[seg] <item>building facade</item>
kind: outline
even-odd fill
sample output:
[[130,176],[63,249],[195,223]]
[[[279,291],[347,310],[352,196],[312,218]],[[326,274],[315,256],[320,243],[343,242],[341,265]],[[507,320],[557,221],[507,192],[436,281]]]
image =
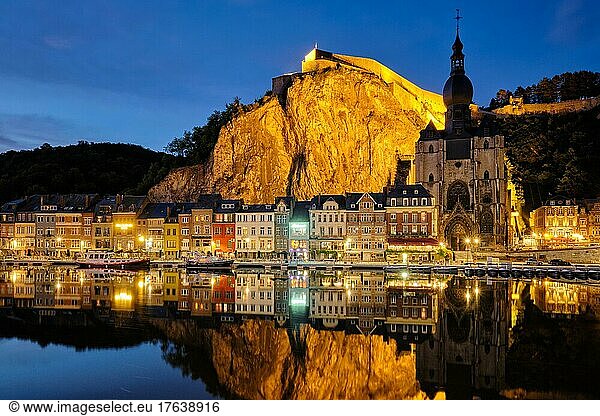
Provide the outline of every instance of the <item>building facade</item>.
[[386,237],[386,231],[384,197],[382,193],[347,193],[346,198],[346,237],[344,245],[345,252],[344,259],[352,261],[385,261]]
[[310,244],[311,258],[316,259],[333,259],[342,258],[345,250],[346,226],[346,199],[344,195],[320,195],[311,199],[311,205],[309,210],[310,222]]
[[468,249],[467,242],[476,238],[482,247],[499,248],[505,246],[507,235],[507,180],[504,163],[505,153],[503,136],[497,134],[493,122],[485,119],[476,127],[472,121],[470,105],[473,97],[473,85],[465,74],[463,46],[457,31],[451,58],[451,72],[443,91],[443,99],[447,110],[444,130],[438,130],[431,121],[421,133],[415,147],[415,172],[416,182],[423,184],[434,198],[439,215],[439,238],[452,250],[463,251]]
[[275,207],[271,204],[243,204],[240,209],[235,215],[236,235],[236,255],[245,258],[271,258],[275,249]]

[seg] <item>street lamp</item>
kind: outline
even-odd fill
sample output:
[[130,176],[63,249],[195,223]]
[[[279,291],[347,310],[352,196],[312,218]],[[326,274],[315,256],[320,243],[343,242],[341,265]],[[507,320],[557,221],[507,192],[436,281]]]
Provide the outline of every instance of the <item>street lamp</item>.
[[57,248],[59,255],[60,258],[61,256],[61,252],[60,248],[61,248],[62,237],[57,237],[56,240],[57,244]]

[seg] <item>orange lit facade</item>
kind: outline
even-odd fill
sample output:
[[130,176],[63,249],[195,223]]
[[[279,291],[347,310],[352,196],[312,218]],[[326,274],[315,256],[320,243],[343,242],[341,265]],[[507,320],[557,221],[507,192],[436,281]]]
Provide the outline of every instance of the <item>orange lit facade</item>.
[[236,237],[235,232],[236,222],[235,224],[236,213],[241,208],[242,200],[221,200],[216,205],[214,211],[212,229],[212,242],[214,245],[214,254],[221,255],[226,257],[233,256],[236,251]]

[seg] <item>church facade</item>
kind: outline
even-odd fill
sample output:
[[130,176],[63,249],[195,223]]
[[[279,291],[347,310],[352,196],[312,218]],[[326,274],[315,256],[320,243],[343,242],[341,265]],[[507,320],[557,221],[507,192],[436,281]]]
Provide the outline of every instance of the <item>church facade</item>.
[[463,47],[457,28],[456,38],[452,48],[450,76],[444,85],[443,98],[446,107],[445,128],[439,131],[431,122],[420,134],[415,151],[415,181],[424,185],[434,196],[439,214],[439,239],[453,250],[460,251],[471,249],[470,245],[486,248],[499,248],[507,244],[507,174],[504,161],[505,153],[503,136],[496,134],[493,120],[484,118],[476,125],[472,119],[470,106],[473,95],[472,83],[465,73]]

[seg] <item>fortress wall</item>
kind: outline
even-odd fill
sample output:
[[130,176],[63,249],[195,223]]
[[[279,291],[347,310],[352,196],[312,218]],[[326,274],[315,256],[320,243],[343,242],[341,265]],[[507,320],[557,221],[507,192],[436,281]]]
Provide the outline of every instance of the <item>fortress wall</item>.
[[338,66],[338,65],[375,74],[390,85],[393,94],[399,99],[402,106],[408,109],[420,109],[420,113],[426,116],[427,119],[433,121],[437,128],[442,128],[444,125],[444,116],[446,109],[440,94],[425,90],[412,83],[389,68],[374,59],[337,54],[333,54],[320,51],[318,55],[314,49],[305,58],[302,62],[302,72],[310,72]]
[[388,83],[394,83],[400,86],[420,100],[432,103],[432,112],[445,113],[446,109],[441,95],[421,88],[398,74],[383,64],[371,58],[357,57],[344,55],[334,54],[334,56],[360,67],[375,73]]
[[557,103],[539,104],[535,104],[507,105],[498,109],[494,110],[495,113],[500,114],[514,115],[529,114],[554,113],[573,112],[591,109],[599,105],[600,105],[600,97],[596,97],[594,98],[579,100],[571,100]]

